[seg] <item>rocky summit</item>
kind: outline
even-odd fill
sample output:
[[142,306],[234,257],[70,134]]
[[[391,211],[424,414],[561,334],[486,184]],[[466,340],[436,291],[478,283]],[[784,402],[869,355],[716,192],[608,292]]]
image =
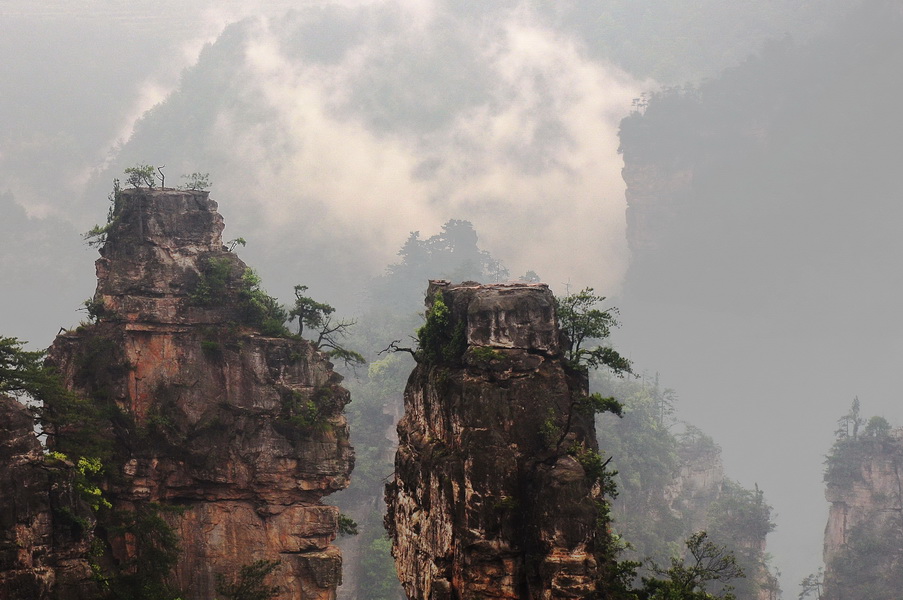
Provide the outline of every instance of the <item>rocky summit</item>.
[[604,569],[608,532],[598,526],[600,511],[606,509],[598,477],[593,476],[590,465],[599,466],[593,416],[576,409],[587,393],[586,374],[563,361],[554,297],[545,284],[452,285],[444,281],[432,281],[427,294],[427,320],[419,335],[418,361],[404,393],[405,414],[398,425],[399,442],[394,480],[387,487],[388,514],[386,522],[392,536],[396,567],[407,596],[414,600],[441,600],[457,598],[541,599],[589,597],[595,595]]
[[[320,503],[323,497],[347,486],[354,459],[343,409],[350,398],[327,358],[310,342],[288,335],[280,323],[267,322],[267,310],[273,302],[260,288],[255,274],[222,243],[223,220],[207,192],[137,189],[119,192],[96,264],[98,287],[87,308],[97,321],[59,335],[48,354],[67,385],[96,409],[100,417],[93,434],[110,442],[100,486],[109,507],[99,511],[121,525],[98,528],[100,554],[95,560],[99,569],[125,580],[136,575],[163,544],[160,539],[142,534],[141,523],[166,523],[178,555],[166,580],[187,599],[206,600],[217,596],[217,586],[234,581],[243,568],[262,560],[279,562],[265,581],[279,590],[277,599],[324,600],[334,598],[341,579],[341,555],[331,543],[337,533],[338,509]],[[77,444],[79,427],[63,425],[50,432],[50,447],[67,455],[85,453]]]

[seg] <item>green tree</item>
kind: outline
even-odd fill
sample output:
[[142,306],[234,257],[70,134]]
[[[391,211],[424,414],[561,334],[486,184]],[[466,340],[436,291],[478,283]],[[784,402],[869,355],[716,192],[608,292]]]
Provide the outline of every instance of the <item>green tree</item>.
[[412,232],[397,253],[401,260],[388,266],[384,275],[376,279],[371,286],[371,295],[376,303],[384,306],[403,307],[412,312],[420,309],[423,289],[429,279],[446,279],[454,282],[471,281],[499,281],[507,278],[509,273],[502,263],[478,247],[478,234],[468,220],[451,219],[443,224],[439,233],[423,240],[419,231]]
[[[672,557],[668,568],[652,564],[651,569],[656,576],[643,579],[643,587],[639,596],[645,600],[734,600],[735,596],[731,591],[730,581],[745,577],[743,570],[739,567],[733,553],[726,548],[711,541],[705,531],[694,533],[685,542],[688,554],[684,557]],[[725,586],[721,593],[711,593],[706,588],[713,582],[719,582]]]
[[143,187],[152,188],[156,185],[156,170],[153,165],[140,164],[125,169],[126,182],[130,184],[135,188]]
[[821,567],[817,573],[809,574],[801,581],[800,586],[801,590],[798,598],[801,600],[811,597],[815,600],[821,600],[824,586],[824,572]]
[[197,191],[206,190],[212,186],[209,180],[209,173],[204,173],[194,172],[188,175],[182,175],[181,177],[187,180],[185,184],[185,189]]
[[14,337],[0,337],[0,393],[7,394],[19,397],[26,395],[38,401],[42,401],[49,396],[65,393],[59,380],[53,372],[44,366],[45,351],[26,351],[23,342]]
[[288,313],[289,322],[298,319],[298,335],[302,335],[306,327],[313,332],[311,339],[317,349],[323,351],[329,356],[343,361],[346,366],[353,366],[365,364],[366,360],[360,353],[346,347],[343,340],[347,337],[349,329],[356,324],[356,320],[334,319],[335,309],[331,305],[319,302],[306,295],[308,287],[303,285],[296,285],[294,289],[295,293],[295,305]]
[[261,286],[261,279],[253,269],[247,268],[242,275],[239,292],[239,298],[241,305],[242,317],[245,323],[256,328],[265,336],[280,337],[288,335],[288,329],[284,326],[289,317],[284,306],[275,298],[269,295]]
[[227,600],[269,600],[276,597],[280,592],[280,588],[276,586],[270,586],[265,583],[266,577],[270,574],[280,565],[280,561],[259,560],[250,564],[242,566],[237,577],[229,578],[221,574],[217,574],[216,579],[217,583],[216,588],[217,593],[222,595]]
[[103,225],[96,224],[92,229],[82,235],[83,238],[89,247],[101,247],[106,241],[107,235],[115,220],[122,199],[120,182],[119,179],[113,179],[113,189],[108,195],[109,204],[107,214],[106,223]]
[[859,428],[863,425],[864,421],[861,415],[861,411],[860,402],[857,395],[853,400],[849,411],[838,420],[838,428],[835,432],[835,435],[838,439],[851,437],[854,441],[858,439]]
[[630,361],[609,346],[599,345],[610,336],[612,329],[619,326],[617,319],[618,309],[613,307],[603,310],[596,307],[606,298],[594,294],[593,288],[587,287],[577,293],[556,298],[556,303],[559,325],[568,338],[564,351],[566,360],[575,368],[585,370],[605,366],[617,374],[633,373]]
[[892,428],[890,423],[883,416],[873,416],[868,421],[863,432],[863,436],[867,438],[882,439],[887,438]]
[[115,574],[108,579],[113,598],[117,600],[179,600],[180,594],[168,581],[170,573],[177,563],[180,553],[179,538],[164,518],[165,513],[180,512],[181,508],[149,502],[138,502],[133,510],[118,510],[109,515],[101,515],[100,519],[111,532],[121,539],[128,539],[132,549],[129,559],[115,566]]

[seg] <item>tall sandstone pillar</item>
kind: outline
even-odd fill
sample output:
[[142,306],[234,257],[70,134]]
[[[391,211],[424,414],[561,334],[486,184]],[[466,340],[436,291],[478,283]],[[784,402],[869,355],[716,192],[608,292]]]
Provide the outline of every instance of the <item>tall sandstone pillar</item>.
[[[255,318],[254,284],[244,263],[222,244],[223,220],[207,192],[139,189],[122,191],[96,265],[98,282],[92,308],[99,321],[58,336],[49,355],[70,388],[99,405],[111,416],[108,425],[96,435],[112,437],[115,451],[103,491],[115,510],[128,511],[154,503],[179,509],[160,513],[176,534],[181,551],[172,579],[186,599],[205,600],[216,597],[216,576],[236,577],[242,566],[263,559],[281,561],[266,583],[280,587],[279,599],[330,600],[341,580],[341,554],[331,543],[337,532],[338,509],[321,504],[322,497],[347,486],[353,460],[343,408],[350,398],[326,357],[305,340],[263,335]],[[106,539],[109,564],[127,564],[137,550],[133,539],[107,531]],[[66,432],[61,431],[58,443],[65,446]]]
[[428,289],[426,334],[421,334],[418,364],[411,375],[404,395],[405,413],[398,426],[399,440],[394,481],[387,486],[387,525],[393,537],[393,550],[400,579],[409,598],[416,600],[587,598],[596,592],[603,565],[598,555],[609,534],[596,526],[602,501],[600,487],[582,465],[597,451],[593,417],[575,410],[575,403],[588,394],[585,374],[567,367],[563,360],[553,295],[544,284],[453,285],[435,280]]

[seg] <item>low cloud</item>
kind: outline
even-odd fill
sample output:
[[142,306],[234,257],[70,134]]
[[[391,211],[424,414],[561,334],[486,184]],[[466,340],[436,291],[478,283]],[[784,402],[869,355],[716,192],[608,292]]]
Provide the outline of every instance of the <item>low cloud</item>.
[[[233,167],[218,172],[215,196],[223,205],[238,206],[240,230],[256,229],[273,244],[343,244],[360,273],[378,274],[393,258],[409,231],[435,232],[449,218],[471,219],[481,237],[481,246],[505,262],[515,276],[532,268],[556,285],[564,281],[615,291],[626,269],[622,162],[616,151],[618,122],[638,94],[639,84],[609,65],[588,58],[579,45],[544,25],[523,7],[493,12],[489,21],[470,22],[431,5],[428,10],[392,3],[368,3],[365,21],[357,23],[366,33],[335,52],[336,61],[307,60],[291,50],[292,35],[302,36],[305,13],[296,14],[294,26],[262,18],[249,28],[235,80],[241,82],[238,101],[220,107],[207,146],[227,149]],[[434,81],[403,81],[397,73],[432,69],[450,74]],[[448,96],[458,94],[460,103],[448,102]]]

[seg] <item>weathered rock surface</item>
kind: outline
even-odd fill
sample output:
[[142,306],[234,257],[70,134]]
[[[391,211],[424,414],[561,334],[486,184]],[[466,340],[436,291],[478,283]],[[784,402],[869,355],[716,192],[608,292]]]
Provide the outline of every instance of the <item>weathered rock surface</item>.
[[[267,582],[281,587],[280,599],[332,599],[341,580],[341,556],[331,542],[336,537],[338,510],[320,503],[322,497],[346,486],[353,460],[343,408],[350,398],[326,357],[305,340],[263,336],[247,316],[252,307],[246,266],[221,243],[222,219],[206,192],[140,189],[123,191],[97,265],[98,283],[94,301],[99,322],[58,336],[49,355],[70,387],[112,411],[108,432],[115,440],[116,460],[105,489],[115,509],[128,509],[150,502],[181,507],[181,512],[164,513],[179,538],[181,555],[172,580],[188,599],[215,598],[216,574],[235,576],[242,566],[263,558],[282,562]],[[130,546],[108,538],[113,561],[128,560]]]
[[824,541],[825,587],[823,598],[830,600],[864,597],[879,599],[898,597],[903,581],[903,429],[896,429],[877,437],[861,436],[857,439],[849,438],[836,445],[829,457],[825,496],[830,506]]
[[387,524],[393,536],[393,550],[400,579],[409,598],[420,600],[440,600],[456,598],[581,598],[594,594],[601,569],[597,555],[606,534],[595,527],[602,495],[578,459],[596,450],[593,419],[573,410],[574,402],[587,395],[586,376],[566,367],[561,359],[554,298],[545,284],[454,285],[432,281],[427,295],[429,308],[441,298],[450,311],[448,330],[455,332],[442,360],[417,364],[405,390],[405,413],[398,426],[399,440],[394,481],[387,486]]
[[49,599],[72,600],[96,597],[97,592],[87,556],[92,539],[91,527],[93,523],[91,511],[80,499],[75,486],[72,467],[63,462],[45,458],[41,447],[34,433],[32,417],[18,401],[0,395],[0,480],[0,599],[19,599],[40,600]]

